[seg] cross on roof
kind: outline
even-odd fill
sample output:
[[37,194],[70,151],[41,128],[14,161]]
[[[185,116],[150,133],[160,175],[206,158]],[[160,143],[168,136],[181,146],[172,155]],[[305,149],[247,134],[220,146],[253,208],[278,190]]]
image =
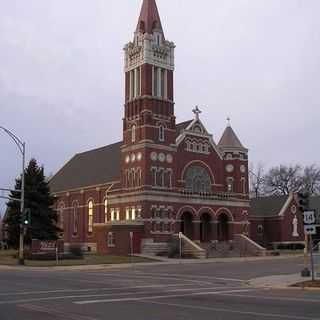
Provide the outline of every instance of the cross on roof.
[[231,118],[229,117],[228,116],[227,121],[228,126],[231,126]]
[[199,108],[200,107],[196,106],[195,109],[192,110],[196,117],[196,120],[199,120],[199,117],[202,112]]

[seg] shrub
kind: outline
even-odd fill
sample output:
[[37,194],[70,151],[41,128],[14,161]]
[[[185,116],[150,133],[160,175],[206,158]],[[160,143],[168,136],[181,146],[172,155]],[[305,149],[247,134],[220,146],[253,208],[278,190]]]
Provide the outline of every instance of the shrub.
[[280,243],[279,245],[278,243],[277,249],[280,250],[291,250],[293,251],[298,250],[302,250],[306,247],[305,246],[303,243]]
[[70,253],[76,257],[81,258],[83,258],[83,252],[80,245],[74,244],[69,247],[69,249]]

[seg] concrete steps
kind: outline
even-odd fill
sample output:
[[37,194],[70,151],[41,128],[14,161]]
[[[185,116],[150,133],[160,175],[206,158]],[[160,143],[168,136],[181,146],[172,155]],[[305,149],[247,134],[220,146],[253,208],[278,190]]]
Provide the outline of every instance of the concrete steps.
[[168,243],[166,242],[162,242],[160,243],[154,242],[150,239],[148,239],[142,243],[141,252],[144,255],[157,256],[155,255],[161,254],[168,253]]

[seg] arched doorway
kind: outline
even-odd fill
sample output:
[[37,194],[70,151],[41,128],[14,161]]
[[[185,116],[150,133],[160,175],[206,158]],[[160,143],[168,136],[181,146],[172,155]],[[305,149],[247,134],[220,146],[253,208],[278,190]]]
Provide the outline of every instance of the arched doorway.
[[204,213],[201,215],[200,222],[201,220],[200,227],[200,241],[203,242],[209,242],[211,238],[211,217],[208,213]]
[[190,239],[194,238],[193,237],[193,217],[191,213],[189,212],[184,212],[181,217],[181,231],[184,235]]
[[229,218],[227,214],[223,213],[218,217],[218,241],[228,241],[229,239]]

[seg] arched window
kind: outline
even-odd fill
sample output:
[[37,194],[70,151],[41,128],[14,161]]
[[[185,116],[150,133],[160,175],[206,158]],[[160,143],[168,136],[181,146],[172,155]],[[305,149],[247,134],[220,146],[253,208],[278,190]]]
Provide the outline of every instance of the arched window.
[[131,134],[132,142],[136,142],[136,125],[132,125],[131,132]]
[[93,231],[93,216],[94,204],[92,200],[90,200],[88,204],[88,233],[92,233]]
[[159,141],[163,142],[164,140],[165,142],[165,129],[163,125],[162,124],[159,128]]
[[210,193],[211,191],[211,179],[208,170],[203,167],[196,165],[191,165],[187,170],[185,174],[185,185],[186,189],[188,192],[197,193]]
[[73,204],[73,220],[72,218],[73,222],[73,235],[77,235],[78,234],[79,218],[79,212],[78,214],[79,205],[77,201],[76,200]]

